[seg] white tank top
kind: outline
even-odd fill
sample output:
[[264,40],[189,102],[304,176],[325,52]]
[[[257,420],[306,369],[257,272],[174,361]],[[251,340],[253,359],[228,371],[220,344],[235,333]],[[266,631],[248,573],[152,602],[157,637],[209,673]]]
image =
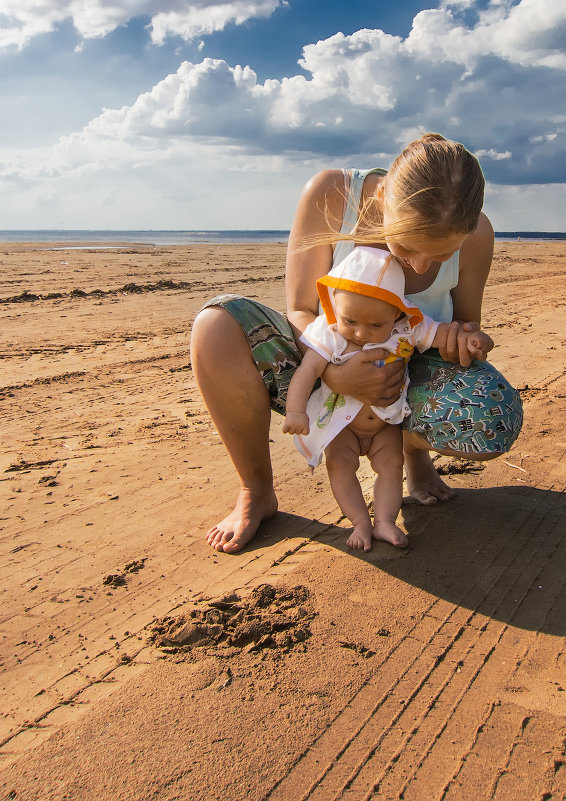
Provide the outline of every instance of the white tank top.
[[[451,289],[457,285],[459,277],[459,252],[455,252],[448,261],[442,263],[437,275],[430,287],[418,293],[405,295],[408,299],[430,317],[437,321],[444,322],[451,322],[453,318],[453,307],[451,293]],[[366,170],[353,169],[344,170],[345,182],[345,206],[343,220],[340,233],[351,233],[356,224],[362,189],[366,176],[371,173],[386,174],[385,170],[378,168]],[[354,242],[347,240],[339,240],[334,247],[333,266],[338,264],[354,249]]]

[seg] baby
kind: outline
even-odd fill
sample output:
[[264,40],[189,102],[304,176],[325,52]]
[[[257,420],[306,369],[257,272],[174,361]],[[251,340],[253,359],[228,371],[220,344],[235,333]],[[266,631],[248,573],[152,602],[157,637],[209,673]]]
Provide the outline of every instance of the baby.
[[[341,364],[362,349],[374,348],[376,366],[398,359],[408,361],[415,347],[421,352],[433,347],[442,348],[447,340],[450,324],[436,322],[411,305],[404,295],[404,274],[398,262],[387,252],[369,247],[356,247],[350,255],[316,283],[323,313],[307,327],[300,339],[308,348],[289,385],[283,431],[295,435],[295,444],[313,469],[319,464],[324,452],[332,491],[343,513],[355,527],[346,544],[353,549],[371,550],[372,539],[387,541],[398,547],[407,547],[407,536],[395,523],[401,506],[403,459],[401,421],[411,412],[407,402],[408,371],[400,398],[388,407],[372,407],[351,397],[338,395],[322,382],[320,388],[312,392],[313,384],[323,373],[328,363]],[[367,456],[377,476],[374,485],[373,526],[356,473],[362,455]],[[466,344],[470,357],[484,360],[493,343],[482,331],[466,332],[462,327],[459,335],[467,337]]]

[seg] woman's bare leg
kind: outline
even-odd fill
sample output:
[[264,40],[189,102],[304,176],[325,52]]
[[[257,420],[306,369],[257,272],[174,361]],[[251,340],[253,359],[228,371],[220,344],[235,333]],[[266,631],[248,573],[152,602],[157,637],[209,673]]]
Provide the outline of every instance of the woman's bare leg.
[[[408,489],[411,496],[422,505],[429,505],[448,500],[455,495],[455,490],[448,486],[440,477],[433,464],[430,454],[430,445],[419,435],[413,432],[403,431],[404,462]],[[476,461],[485,461],[496,458],[498,454],[465,453],[448,449],[439,449],[434,451],[440,454],[457,458],[464,458]]]
[[233,512],[209,530],[207,540],[214,549],[231,553],[239,552],[253,538],[262,520],[272,516],[277,512],[277,500],[274,490],[269,445],[270,410],[268,393],[253,359],[247,339],[235,319],[225,310],[219,307],[208,307],[199,313],[194,322],[191,340],[191,362],[199,389],[214,423],[240,478],[241,488]]

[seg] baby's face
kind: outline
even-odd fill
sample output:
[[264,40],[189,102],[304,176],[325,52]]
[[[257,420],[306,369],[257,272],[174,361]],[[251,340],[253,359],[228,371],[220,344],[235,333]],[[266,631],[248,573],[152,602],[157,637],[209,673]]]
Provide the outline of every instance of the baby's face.
[[336,290],[335,295],[335,307],[338,332],[347,340],[361,347],[369,343],[382,343],[389,339],[394,324],[401,314],[400,310],[384,301],[346,291]]

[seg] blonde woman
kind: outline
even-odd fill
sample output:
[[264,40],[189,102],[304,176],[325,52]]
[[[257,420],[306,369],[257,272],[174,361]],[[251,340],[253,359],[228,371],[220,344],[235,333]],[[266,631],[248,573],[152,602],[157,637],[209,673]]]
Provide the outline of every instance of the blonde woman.
[[[409,493],[425,506],[449,499],[453,491],[441,480],[432,463],[430,452],[485,461],[509,450],[522,426],[522,410],[519,395],[489,362],[474,362],[465,368],[466,332],[480,330],[483,291],[491,266],[494,238],[492,226],[482,211],[484,180],[478,161],[462,145],[429,133],[408,145],[387,170],[327,170],[316,175],[303,189],[289,238],[286,268],[286,316],[247,298],[227,294],[209,301],[196,317],[191,341],[192,365],[203,398],[239,476],[242,486],[233,511],[207,533],[208,543],[218,551],[238,552],[253,538],[261,522],[277,512],[269,447],[270,409],[284,415],[287,387],[306,347],[298,341],[306,326],[320,314],[316,283],[361,243],[391,252],[404,269],[406,297],[431,318],[443,322],[455,322],[442,349],[413,356],[410,363],[409,414],[403,422],[404,461]],[[378,408],[392,404],[400,395],[405,380],[402,361],[376,368],[369,353],[362,351],[343,365],[327,365],[323,381],[334,391]]]

